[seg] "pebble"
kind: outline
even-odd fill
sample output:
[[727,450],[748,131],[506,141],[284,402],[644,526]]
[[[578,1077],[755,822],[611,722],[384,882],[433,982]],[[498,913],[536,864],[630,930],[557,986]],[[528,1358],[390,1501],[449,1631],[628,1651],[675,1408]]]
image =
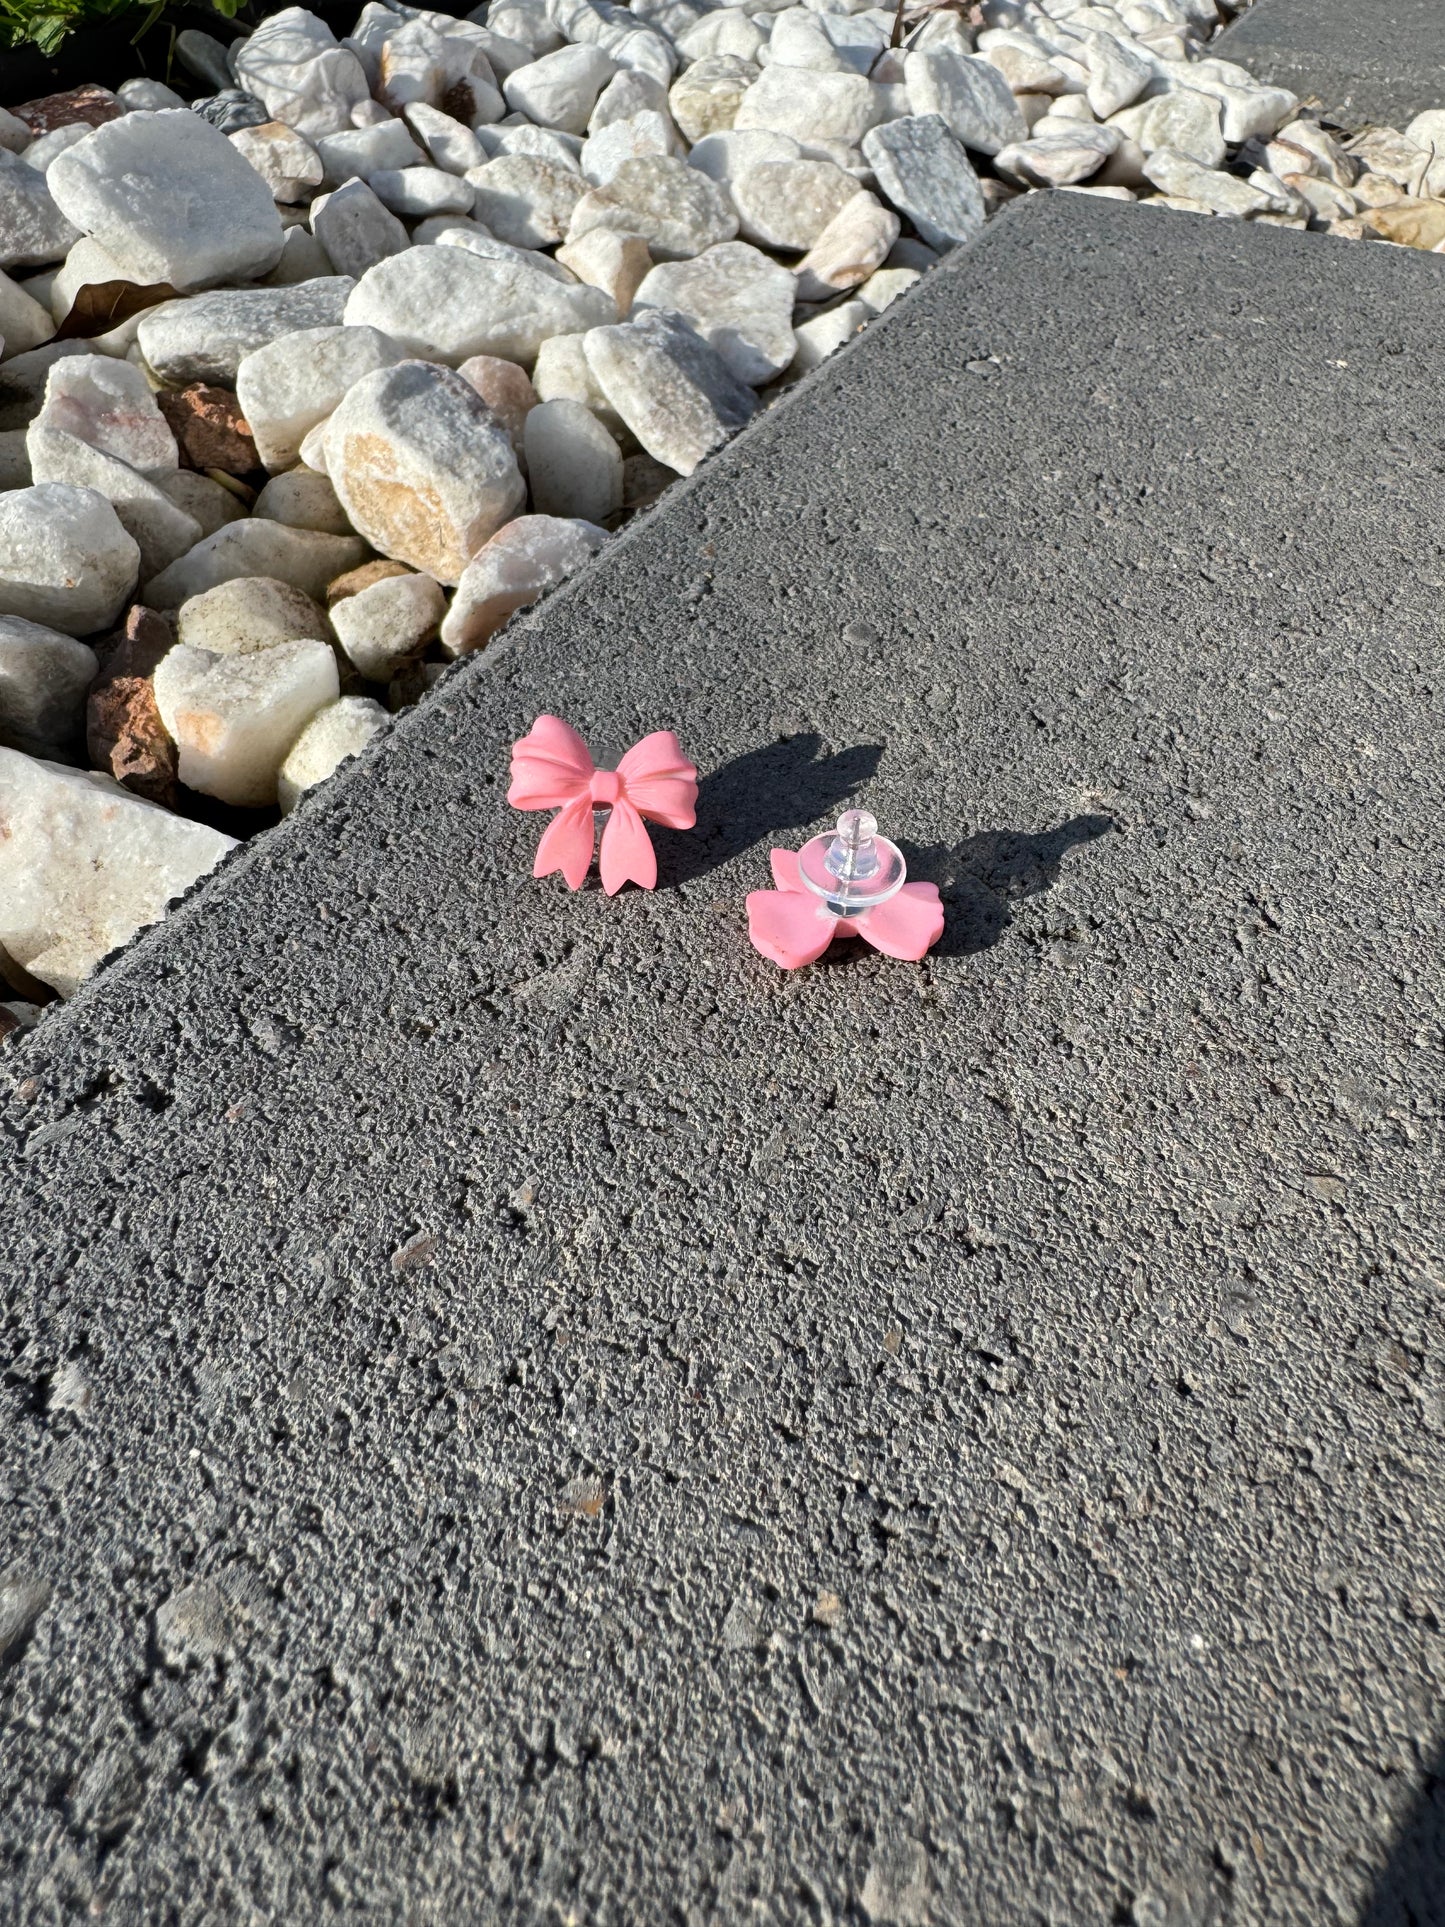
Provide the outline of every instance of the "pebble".
[[465,180],[434,166],[419,165],[399,170],[379,170],[370,177],[369,188],[392,213],[412,220],[448,214],[464,215],[471,211],[475,197],[474,190]]
[[146,312],[140,323],[136,341],[146,367],[164,384],[178,387],[197,381],[233,388],[242,359],[279,337],[301,330],[340,324],[354,284],[347,277],[333,276],[282,288],[222,290],[163,305]]
[[855,297],[829,309],[799,325],[795,331],[796,341],[795,353],[789,372],[794,377],[810,371],[846,342],[872,318],[873,310],[860,298]]
[[670,120],[658,111],[644,111],[630,118],[613,121],[584,141],[579,158],[582,175],[593,186],[605,185],[625,161],[654,155],[669,156],[675,152],[676,136]]
[[218,653],[178,643],[157,666],[153,681],[158,712],[177,748],[179,780],[188,787],[237,807],[262,808],[276,805],[278,770],[299,734],[317,712],[340,696],[336,657],[327,641],[307,639],[280,643],[249,653]]
[[270,121],[233,132],[228,136],[232,145],[267,184],[275,201],[282,203],[294,203],[309,199],[312,191],[321,185],[325,175],[325,167],[317,150],[302,136],[281,122]]
[[575,207],[587,189],[581,174],[554,161],[523,154],[505,154],[469,171],[466,181],[474,193],[475,218],[499,240],[513,246],[533,249],[551,245],[565,237]]
[[525,418],[524,442],[532,505],[538,514],[604,523],[621,509],[623,500],[623,457],[612,435],[585,404],[573,399],[555,399],[539,403]]
[[[1218,168],[1225,158],[1226,148],[1221,126],[1220,103],[1212,96],[1181,87],[1118,116],[1114,124],[1136,141],[1145,154],[1167,145],[1207,167]],[[1138,117],[1128,125],[1130,116]]]
[[738,212],[739,230],[746,241],[784,251],[803,252],[813,245],[831,222],[861,190],[859,181],[830,161],[803,159],[766,163],[748,170],[731,183],[731,194]]
[[234,390],[198,383],[177,391],[161,391],[157,398],[162,415],[188,467],[202,471],[218,470],[241,478],[258,467],[258,451]]
[[588,134],[595,134],[613,121],[629,119],[645,111],[668,112],[668,86],[649,74],[624,68],[614,75],[599,97],[588,124]]
[[362,325],[333,325],[285,333],[247,355],[239,364],[236,377],[236,395],[254,439],[260,461],[273,472],[290,468],[299,460],[301,444],[309,430],[327,418],[357,379],[402,359],[404,350],[379,329]]
[[437,634],[447,605],[442,589],[428,574],[408,573],[383,578],[337,600],[331,607],[331,623],[342,650],[357,671],[370,681],[385,683],[422,652]]
[[576,204],[567,236],[569,244],[599,226],[642,237],[655,260],[685,259],[736,235],[739,219],[727,194],[706,176],[674,157],[648,157],[624,162],[605,187],[590,189]]
[[62,126],[36,140],[23,150],[21,157],[26,164],[42,174],[46,172],[53,159],[71,147],[88,138],[91,130],[86,124],[76,122]]
[[538,125],[580,135],[585,132],[599,95],[616,72],[618,63],[596,45],[564,46],[513,72],[502,85],[507,106]]
[[746,423],[757,406],[753,392],[733,374],[719,354],[677,315],[644,309],[624,324],[588,331],[583,344],[588,364],[609,402],[646,452],[683,475],[691,474],[703,457]]
[[865,281],[881,267],[900,234],[900,218],[865,190],[854,194],[821,232],[796,269],[796,299],[805,302],[824,301]]
[[353,178],[313,205],[311,217],[314,235],[338,275],[356,280],[380,261],[406,251],[412,244],[402,220],[387,208],[366,181]]
[[347,695],[319,710],[304,727],[281,764],[276,783],[277,798],[282,814],[290,814],[306,791],[327,779],[344,762],[360,753],[389,721],[388,711],[372,698]]
[[471,128],[451,115],[423,102],[416,102],[405,108],[405,121],[435,165],[459,176],[484,162],[486,155],[476,134]]
[[388,118],[373,126],[350,128],[317,140],[316,148],[323,165],[325,181],[339,187],[352,179],[368,181],[375,172],[401,169],[422,163],[427,156],[413,135],[408,119]]
[[231,522],[245,518],[246,507],[229,489],[208,476],[182,469],[172,472],[156,472],[153,477],[158,488],[196,521],[202,538]]
[[854,16],[813,12],[803,7],[790,7],[776,14],[768,45],[769,63],[821,73],[855,73],[867,78],[887,43],[887,34],[874,20]]
[[176,640],[170,622],[137,603],[127,613],[124,632],[106,652],[86,702],[86,744],[91,763],[136,794],[170,807],[176,802],[177,753],[156,709],[152,679],[154,670]]
[[557,250],[556,259],[580,280],[601,289],[611,297],[620,317],[625,317],[631,308],[638,288],[653,266],[651,254],[643,238],[606,228],[594,228]]
[[179,459],[174,433],[141,371],[129,363],[94,354],[84,353],[56,361],[48,370],[43,403],[30,426],[68,433],[99,451],[142,470],[174,469]]
[[473,387],[454,370],[411,360],[366,376],[355,383],[330,419],[326,431],[327,468],[352,525],[380,552],[424,571],[442,583],[457,583],[471,555],[524,506],[526,493],[508,435]]
[[570,399],[580,401],[592,411],[621,444],[631,442],[630,432],[608,400],[587,360],[584,347],[586,337],[583,332],[552,337],[542,344],[532,370],[532,383],[538,400]]
[[803,142],[818,138],[838,139],[857,146],[876,121],[879,107],[872,82],[854,73],[822,74],[770,64],[744,94],[733,125],[739,131],[759,129],[785,134]]
[[352,111],[370,97],[367,75],[354,52],[341,46],[319,18],[299,7],[289,7],[263,20],[240,46],[232,64],[236,83],[261,100],[270,117],[283,122],[312,140],[352,126]]
[[1051,123],[1046,120],[1037,124],[1030,139],[1001,150],[995,158],[995,166],[1002,175],[1028,186],[1068,186],[1096,174],[1120,145],[1120,136],[1115,129],[1081,122]]
[[1193,199],[1218,214],[1242,218],[1250,214],[1272,211],[1270,197],[1235,176],[1209,169],[1175,150],[1165,147],[1157,150],[1147,158],[1144,167],[1145,176],[1168,195]]
[[156,484],[129,463],[89,444],[78,436],[49,426],[42,413],[27,432],[27,451],[34,484],[66,485],[78,491],[93,491],[107,499],[121,525],[139,548],[139,572],[143,577],[163,569],[200,539],[199,525]]
[[540,344],[552,334],[569,333],[611,320],[616,312],[603,291],[580,284],[564,285],[522,263],[484,258],[458,246],[419,247],[379,264],[359,280],[346,308],[347,325],[372,325],[393,338],[404,351],[454,365],[476,354],[500,356],[526,364],[534,360]]
[[80,236],[78,229],[67,219],[52,194],[47,179],[6,150],[0,149],[0,269],[39,267],[62,260]]
[[317,602],[290,584],[273,577],[251,576],[227,580],[184,601],[177,615],[176,639],[188,646],[217,655],[246,655],[300,639],[329,641],[331,633],[327,618]]
[[761,70],[755,62],[724,53],[697,60],[672,84],[667,103],[673,120],[690,143],[733,128],[744,96],[759,78]]
[[65,633],[15,616],[0,616],[0,745],[48,757],[71,747],[83,735],[87,692],[100,666],[93,648]]
[[[786,370],[794,355],[793,307],[798,297],[797,282],[790,271],[745,241],[722,243],[690,261],[662,264],[652,269],[637,291],[635,308],[666,310],[682,316],[716,351],[738,382],[760,388]],[[896,218],[889,216],[896,234]]]
[[730,188],[732,182],[754,167],[777,162],[795,161],[804,158],[802,145],[790,136],[762,130],[734,130],[706,136],[694,146],[688,158],[689,164],[720,184]]
[[951,44],[936,44],[906,54],[905,71],[909,102],[914,115],[939,115],[966,147],[989,156],[1027,136],[1027,127],[1005,77],[986,60],[964,53]]
[[0,271],[0,354],[16,355],[38,347],[53,335],[56,325],[50,311],[8,275]]
[[93,489],[54,482],[44,482],[0,494],[0,615],[15,615],[80,638],[113,625],[134,588],[140,566],[140,549],[121,523],[108,499]]
[[252,512],[253,517],[275,521],[290,527],[334,535],[350,535],[351,525],[329,477],[323,473],[301,466],[272,477],[257,495]]
[[678,51],[688,62],[695,63],[716,56],[729,56],[755,63],[771,38],[743,7],[722,7],[704,14],[676,40]]
[[477,552],[464,572],[441,629],[441,642],[449,655],[456,657],[481,649],[512,614],[536,600],[582,565],[606,540],[605,530],[581,521],[531,514],[514,519]]
[[130,940],[136,931],[161,919],[169,902],[185,893],[235,846],[235,839],[141,799],[104,774],[67,768],[11,750],[0,748],[0,814],[10,833],[0,840],[0,945],[22,968],[63,996],[72,996],[100,960]]
[[218,94],[191,102],[190,111],[227,136],[251,127],[267,124],[271,119],[268,109],[256,96],[242,89],[228,88]]
[[[132,114],[104,126],[56,159],[46,179],[56,203],[69,221],[121,261],[138,280],[186,291],[261,275],[274,266],[281,252],[282,226],[270,188],[225,135],[189,111],[167,110]],[[173,192],[176,179],[186,182],[183,196]]]
[[575,277],[551,255],[542,251],[518,247],[496,239],[477,223],[452,218],[435,236],[437,245],[458,247],[486,259],[513,263],[566,286],[574,285]]
[[967,241],[981,229],[985,217],[983,195],[962,143],[939,115],[931,115],[895,121],[866,133],[862,150],[876,176],[879,192],[900,214],[906,216],[928,244],[943,251]]
[[203,539],[161,573],[144,584],[142,599],[150,607],[161,610],[179,608],[186,600],[215,585],[241,576],[276,576],[319,601],[334,577],[360,564],[367,556],[367,543],[355,537],[337,537],[296,529],[267,519],[244,518],[227,524]]

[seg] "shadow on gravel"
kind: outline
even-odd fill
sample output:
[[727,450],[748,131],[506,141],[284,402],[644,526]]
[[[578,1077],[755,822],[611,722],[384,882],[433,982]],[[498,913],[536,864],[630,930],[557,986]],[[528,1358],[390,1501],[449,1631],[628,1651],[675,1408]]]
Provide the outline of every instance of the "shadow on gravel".
[[1401,1833],[1359,1919],[1358,1927],[1445,1927],[1445,1745],[1442,1745],[1426,1774],[1424,1784],[1402,1828]]
[[1105,815],[1080,815],[1046,832],[1034,833],[1005,829],[980,832],[957,845],[915,845],[900,839],[910,877],[938,883],[946,917],[944,933],[933,955],[970,955],[994,945],[1012,920],[1011,904],[1049,891],[1058,880],[1065,855],[1074,847],[1094,840],[1118,828],[1113,819]]
[[811,828],[817,820],[834,814],[877,771],[884,745],[869,744],[820,755],[823,739],[814,732],[786,738],[740,756],[700,779],[696,829],[685,834],[653,828],[661,884],[681,884],[694,880],[767,839]]

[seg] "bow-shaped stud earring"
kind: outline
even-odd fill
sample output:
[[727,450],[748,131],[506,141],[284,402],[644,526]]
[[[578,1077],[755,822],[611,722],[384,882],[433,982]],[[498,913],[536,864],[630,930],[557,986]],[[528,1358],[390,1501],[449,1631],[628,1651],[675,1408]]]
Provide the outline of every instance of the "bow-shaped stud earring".
[[572,891],[580,889],[591,867],[594,844],[594,810],[608,812],[600,844],[599,870],[604,892],[612,896],[629,880],[650,891],[657,882],[656,858],[643,819],[681,830],[696,824],[697,769],[685,756],[675,732],[663,730],[645,736],[622,757],[615,771],[598,770],[581,735],[561,719],[545,714],[537,718],[528,734],[513,745],[508,803],[521,810],[560,810],[541,838],[532,873],[539,879],[559,870]]
[[889,840],[877,836],[877,822],[867,811],[849,810],[838,819],[835,835],[814,837],[800,852],[772,849],[770,857],[776,889],[750,892],[747,898],[750,940],[759,952],[783,968],[794,969],[817,960],[835,938],[856,935],[887,956],[918,961],[943,933],[944,917],[937,886],[931,882],[907,882],[903,854]]

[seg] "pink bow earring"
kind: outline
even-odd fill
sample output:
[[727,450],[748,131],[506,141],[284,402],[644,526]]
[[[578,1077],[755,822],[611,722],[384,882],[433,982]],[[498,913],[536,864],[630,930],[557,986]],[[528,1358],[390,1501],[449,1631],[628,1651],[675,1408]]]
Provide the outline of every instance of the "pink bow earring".
[[881,953],[904,960],[918,961],[943,933],[944,916],[937,886],[930,882],[907,882],[904,856],[894,843],[877,835],[877,821],[867,811],[849,810],[838,819],[835,836],[816,836],[798,852],[775,848],[770,855],[776,890],[751,892],[747,898],[750,941],[761,954],[788,970],[816,961],[836,937],[859,936]]
[[528,734],[513,745],[508,803],[521,810],[559,810],[539,842],[533,873],[539,879],[559,870],[572,891],[580,889],[591,867],[594,845],[594,810],[608,811],[600,840],[599,867],[603,890],[611,897],[629,880],[650,891],[657,882],[656,857],[643,819],[681,830],[696,824],[697,769],[685,756],[675,732],[663,730],[645,736],[621,758],[615,771],[598,770],[581,735],[563,720],[545,713],[536,720]]

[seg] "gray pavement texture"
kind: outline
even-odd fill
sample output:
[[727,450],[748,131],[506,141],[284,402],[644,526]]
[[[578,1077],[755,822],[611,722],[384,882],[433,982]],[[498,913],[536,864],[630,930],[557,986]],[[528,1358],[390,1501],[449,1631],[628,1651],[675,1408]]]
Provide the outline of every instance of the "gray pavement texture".
[[[1441,1139],[1443,263],[1426,256],[1062,196],[1028,198],[549,600],[4,1060],[2,1682],[0,1910],[8,1920],[725,1923],[1440,1923],[1445,1381]],[[547,708],[614,748],[675,722],[705,773],[697,832],[659,836],[662,888],[608,899],[528,877],[541,820],[504,807],[507,745]],[[920,967],[844,947],[804,974],[781,974],[747,947],[742,897],[767,881],[766,848],[824,826],[846,797],[869,803],[947,899],[945,941]]]
[[1333,121],[1353,129],[1372,123],[1402,127],[1418,113],[1445,106],[1445,4],[1440,0],[1258,0],[1218,38],[1213,51],[1248,68],[1258,79],[1284,85],[1305,98],[1316,98]]

